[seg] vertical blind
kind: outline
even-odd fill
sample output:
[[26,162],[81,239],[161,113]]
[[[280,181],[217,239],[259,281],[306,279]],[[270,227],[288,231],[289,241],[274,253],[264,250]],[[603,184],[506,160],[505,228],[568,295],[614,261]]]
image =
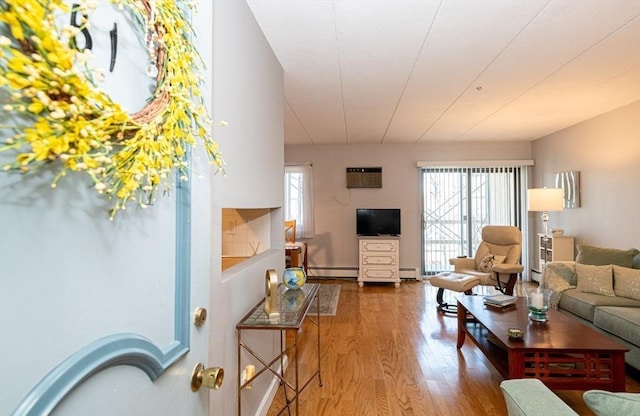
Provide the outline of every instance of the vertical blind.
[[486,225],[514,225],[523,229],[523,212],[522,205],[523,189],[526,189],[526,168],[519,166],[504,166],[454,167],[440,166],[422,168],[423,238],[423,274],[432,274],[451,269],[449,259],[460,255],[473,256],[481,240],[481,230]]

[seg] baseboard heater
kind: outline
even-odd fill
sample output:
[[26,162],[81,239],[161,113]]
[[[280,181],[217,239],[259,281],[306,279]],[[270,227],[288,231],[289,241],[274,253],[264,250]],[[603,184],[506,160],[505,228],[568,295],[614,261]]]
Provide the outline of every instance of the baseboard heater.
[[[328,267],[317,266],[308,268],[308,273],[310,277],[324,277],[337,278],[356,279],[358,275],[358,267]],[[400,267],[400,278],[406,280],[423,280],[419,273],[418,268],[412,268],[408,267],[404,268]]]

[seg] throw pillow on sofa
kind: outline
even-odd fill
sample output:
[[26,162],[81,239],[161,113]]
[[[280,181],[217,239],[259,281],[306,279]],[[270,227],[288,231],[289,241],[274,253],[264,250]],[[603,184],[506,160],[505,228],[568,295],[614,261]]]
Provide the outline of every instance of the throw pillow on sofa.
[[585,244],[577,244],[578,253],[576,257],[576,262],[578,263],[592,265],[602,265],[615,264],[624,267],[632,267],[634,261],[634,257],[640,253],[637,249],[622,250],[618,249],[597,247]]
[[613,285],[612,265],[599,266],[580,264],[576,263],[577,285],[577,290],[583,292],[593,293],[608,296],[615,296]]
[[552,290],[552,294],[550,300],[550,305],[553,309],[557,309],[558,304],[560,300],[563,291],[577,287],[569,283],[570,279],[567,274],[575,275],[575,264],[564,263],[562,262],[557,262],[552,266],[546,265],[545,268],[540,285],[541,287]]
[[584,401],[588,408],[598,416],[609,416],[636,415],[640,414],[640,394],[636,393],[616,393],[600,390],[588,390],[583,395]]
[[614,283],[614,291],[616,296],[620,296],[640,300],[640,270],[613,265]]

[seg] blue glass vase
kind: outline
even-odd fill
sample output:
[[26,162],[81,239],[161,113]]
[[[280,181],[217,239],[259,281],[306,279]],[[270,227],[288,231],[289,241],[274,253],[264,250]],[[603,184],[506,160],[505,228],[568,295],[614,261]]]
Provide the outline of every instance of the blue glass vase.
[[305,283],[307,278],[306,274],[303,268],[299,267],[295,267],[291,268],[285,268],[283,275],[283,284],[289,289],[298,289],[302,287]]

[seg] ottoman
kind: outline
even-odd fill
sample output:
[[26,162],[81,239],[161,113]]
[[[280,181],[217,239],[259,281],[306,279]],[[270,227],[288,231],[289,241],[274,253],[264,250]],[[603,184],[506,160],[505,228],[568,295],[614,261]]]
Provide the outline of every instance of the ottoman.
[[443,297],[444,290],[446,289],[467,294],[472,294],[472,289],[480,283],[480,278],[474,275],[452,272],[442,272],[430,278],[431,285],[439,288],[437,292],[436,299],[438,303],[437,309],[444,313],[457,313],[457,305],[444,302]]

